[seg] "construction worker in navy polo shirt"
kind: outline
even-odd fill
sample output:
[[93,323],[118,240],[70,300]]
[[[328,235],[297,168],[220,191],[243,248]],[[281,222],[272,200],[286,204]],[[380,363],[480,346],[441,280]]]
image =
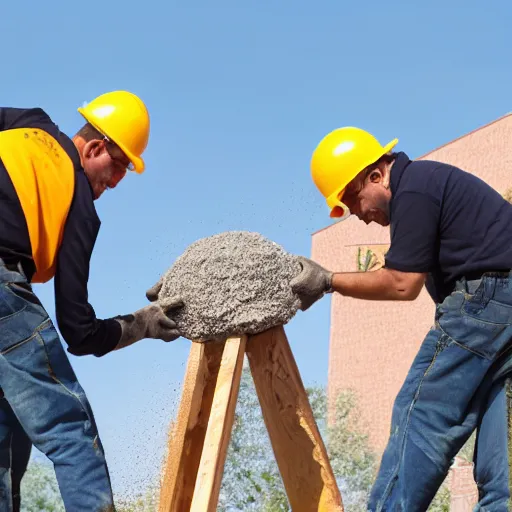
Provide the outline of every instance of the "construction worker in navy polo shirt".
[[32,290],[31,283],[44,283],[54,278],[57,323],[70,353],[80,356],[90,354],[99,357],[147,338],[171,341],[179,336],[175,323],[167,316],[171,310],[182,305],[178,299],[159,306],[155,300],[132,314],[102,320],[97,317],[88,299],[89,262],[100,226],[94,203],[106,189],[115,188],[130,169],[139,174],[146,169],[142,156],[148,142],[150,123],[148,112],[140,98],[126,91],[114,91],[100,96],[79,110],[86,122],[72,139],[68,138],[41,108],[0,108],[0,386],[3,397],[0,401],[0,512],[20,511],[20,482],[28,463],[32,444],[49,457],[53,463],[64,504],[68,511],[114,511],[114,505],[109,475],[102,446],[89,402],[74,373],[52,321]]
[[508,511],[511,496],[510,439],[512,385],[509,372],[512,331],[512,206],[496,191],[477,177],[456,167],[433,161],[411,161],[404,152],[393,152],[397,139],[383,146],[369,133],[353,127],[335,129],[323,138],[314,151],[311,163],[312,179],[326,200],[332,218],[346,219],[351,213],[367,224],[373,222],[390,227],[391,242],[384,267],[374,272],[334,273],[307,258],[302,258],[302,272],[292,283],[292,288],[300,297],[304,311],[327,293],[367,300],[411,301],[417,298],[424,284],[436,305],[435,319],[420,348],[394,404],[390,436],[368,504],[368,511],[421,512],[426,510],[446,476],[453,459],[475,429],[477,434],[474,475],[479,489],[479,510]]

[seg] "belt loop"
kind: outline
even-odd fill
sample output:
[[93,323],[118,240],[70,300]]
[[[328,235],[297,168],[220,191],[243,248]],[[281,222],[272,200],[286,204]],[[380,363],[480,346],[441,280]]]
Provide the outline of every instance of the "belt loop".
[[459,291],[463,291],[465,293],[469,292],[468,291],[467,286],[467,282],[465,277],[463,276],[455,282],[455,290]]
[[18,262],[17,265],[18,270],[21,276],[25,279],[26,279],[26,275],[25,273],[21,262]]
[[485,307],[494,296],[496,287],[497,277],[484,276],[482,280],[484,285],[481,288],[482,292],[481,301],[483,307]]

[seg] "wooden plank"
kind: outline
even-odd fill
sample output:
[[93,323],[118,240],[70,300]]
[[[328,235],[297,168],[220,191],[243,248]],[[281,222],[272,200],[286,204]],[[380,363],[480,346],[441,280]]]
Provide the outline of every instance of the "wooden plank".
[[203,445],[210,415],[211,407],[225,342],[192,343],[187,365],[179,410],[176,421],[171,425],[167,459],[160,491],[159,504],[159,512],[189,512],[191,504]]
[[318,430],[304,386],[283,327],[279,326],[248,339],[246,351],[263,415],[291,508],[295,512],[322,512],[343,511],[342,500],[323,441]]
[[226,341],[216,385],[211,411],[196,482],[196,487],[192,501],[191,512],[213,512],[217,511],[217,505],[227,451],[231,435],[243,364],[246,343],[247,337],[230,337]]

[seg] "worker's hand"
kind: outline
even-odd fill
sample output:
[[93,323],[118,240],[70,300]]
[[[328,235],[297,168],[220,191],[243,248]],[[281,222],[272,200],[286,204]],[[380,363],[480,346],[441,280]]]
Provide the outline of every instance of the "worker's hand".
[[146,338],[158,339],[168,342],[177,339],[180,335],[175,321],[168,316],[174,311],[183,305],[182,300],[170,298],[160,302],[150,304],[129,315],[121,316],[114,318],[121,324],[122,330],[121,338],[115,350],[120,349]]
[[301,256],[298,258],[302,268],[301,273],[291,281],[291,287],[293,292],[299,297],[301,304],[300,310],[305,311],[326,294],[332,291],[332,281],[333,273],[329,271],[310,259]]
[[146,295],[147,299],[151,302],[154,302],[158,300],[158,297],[163,284],[163,274],[158,281],[150,288],[146,291]]

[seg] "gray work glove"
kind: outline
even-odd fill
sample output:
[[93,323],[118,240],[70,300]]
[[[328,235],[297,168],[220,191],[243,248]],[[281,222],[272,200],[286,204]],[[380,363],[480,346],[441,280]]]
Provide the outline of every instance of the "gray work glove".
[[332,281],[333,273],[329,271],[310,259],[301,256],[297,258],[302,268],[301,274],[291,280],[291,287],[293,292],[299,297],[301,303],[300,310],[305,311],[326,294],[332,292]]
[[152,287],[146,291],[146,296],[147,298],[150,302],[154,302],[158,300],[158,297],[163,284],[163,276],[161,276],[159,280]]
[[146,306],[129,315],[119,316],[115,318],[121,325],[122,329],[122,335],[116,349],[120,349],[146,338],[158,339],[168,342],[177,339],[180,335],[175,321],[168,316],[172,311],[183,305],[181,299],[166,299],[159,304],[153,303]]

